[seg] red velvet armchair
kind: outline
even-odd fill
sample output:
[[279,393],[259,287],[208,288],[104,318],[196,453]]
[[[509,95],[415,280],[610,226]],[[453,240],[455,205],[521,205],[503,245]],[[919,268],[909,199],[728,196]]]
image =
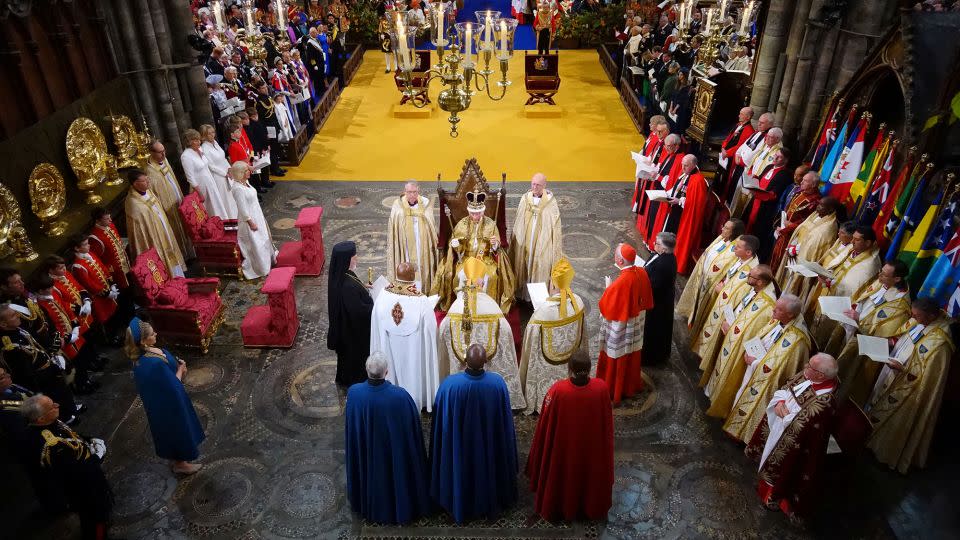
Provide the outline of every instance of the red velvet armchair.
[[[223,220],[219,217],[208,215],[203,203],[204,199],[199,192],[194,191],[183,198],[178,209],[185,227],[194,245],[198,260],[205,273],[210,272],[220,274],[235,275],[242,280],[243,276],[241,267],[243,258],[238,245],[236,229],[236,220]],[[233,230],[227,230],[225,226],[231,226]]]
[[324,212],[321,206],[302,208],[295,223],[300,232],[301,241],[289,241],[281,245],[277,259],[276,267],[294,267],[297,275],[318,276],[322,271],[325,260],[325,254],[322,234],[321,219]]
[[152,325],[158,333],[160,338],[167,343],[200,348],[203,353],[207,352],[210,341],[224,320],[224,306],[218,292],[219,278],[171,278],[155,247],[138,255],[131,272],[138,295],[138,302],[148,311]]

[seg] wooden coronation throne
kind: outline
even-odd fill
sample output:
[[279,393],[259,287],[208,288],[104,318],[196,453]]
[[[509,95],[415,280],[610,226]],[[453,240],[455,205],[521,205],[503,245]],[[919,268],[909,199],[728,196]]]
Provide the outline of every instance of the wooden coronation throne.
[[525,104],[529,105],[539,103],[557,105],[552,98],[559,90],[561,80],[558,69],[559,57],[557,53],[541,54],[530,54],[532,51],[526,51],[525,58],[525,86],[529,97]]
[[411,74],[411,87],[419,93],[415,96],[409,96],[405,94],[406,88],[402,79],[399,67],[395,72],[394,78],[397,87],[402,96],[400,102],[400,106],[410,101],[422,105],[431,102],[428,96],[427,89],[428,76],[426,73],[431,67],[431,54],[429,50],[417,50],[415,53],[415,65]]
[[[438,204],[440,215],[437,249],[441,258],[445,256],[453,229],[460,220],[468,216],[467,205],[467,194],[476,190],[486,193],[485,208],[485,215],[496,223],[501,245],[494,257],[508,257],[509,243],[506,224],[506,173],[502,174],[500,189],[493,191],[474,157],[466,160],[459,177],[455,189],[451,192],[446,191],[440,184],[440,177],[438,173]],[[514,344],[518,349],[522,338],[520,331],[520,319],[518,307],[514,304],[506,315],[513,334]],[[436,314],[438,325],[447,312],[438,310]]]

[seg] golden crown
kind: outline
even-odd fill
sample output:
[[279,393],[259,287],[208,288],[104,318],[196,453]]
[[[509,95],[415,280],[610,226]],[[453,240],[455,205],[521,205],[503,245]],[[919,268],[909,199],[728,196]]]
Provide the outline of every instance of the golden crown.
[[486,208],[486,200],[487,194],[480,191],[473,191],[466,194],[468,212],[483,212]]

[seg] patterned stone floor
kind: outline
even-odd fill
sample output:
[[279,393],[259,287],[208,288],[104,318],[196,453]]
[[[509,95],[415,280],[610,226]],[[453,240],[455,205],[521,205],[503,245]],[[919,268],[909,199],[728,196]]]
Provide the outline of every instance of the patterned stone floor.
[[[783,538],[830,537],[867,538],[948,536],[958,530],[945,488],[937,481],[958,468],[935,458],[930,470],[904,477],[881,470],[869,456],[854,466],[839,466],[827,491],[822,518],[802,529],[791,526],[782,515],[762,509],[753,492],[755,474],[738,446],[721,435],[718,423],[704,417],[705,399],[695,386],[698,375],[692,358],[675,347],[688,341],[683,324],[676,325],[674,352],[667,366],[645,368],[646,391],[615,409],[616,473],[614,504],[605,523],[546,523],[532,512],[532,497],[522,488],[519,505],[495,521],[478,521],[459,526],[440,513],[403,528],[375,526],[356,517],[346,504],[342,431],[344,394],[333,382],[336,358],[324,347],[327,322],[325,276],[297,279],[297,294],[302,327],[292,350],[250,350],[240,347],[239,324],[247,307],[261,301],[257,282],[224,281],[227,321],[206,356],[178,350],[191,367],[186,383],[207,431],[200,474],[178,481],[154,454],[143,410],[135,397],[128,364],[118,356],[103,378],[104,390],[87,400],[91,407],[81,431],[106,438],[110,449],[105,466],[116,496],[113,536],[137,540],[195,538],[240,539],[333,538]],[[265,199],[264,207],[278,243],[296,237],[293,221],[302,206],[324,205],[324,236],[328,247],[349,238],[359,242],[361,274],[368,266],[383,272],[386,222],[392,198],[402,189],[398,183],[281,183]],[[587,300],[588,330],[593,337],[597,330],[596,304],[605,275],[612,273],[612,245],[636,238],[626,212],[628,185],[591,183],[586,185],[552,184],[564,210],[565,250],[578,273],[572,287]],[[77,523],[73,517],[50,522],[36,515],[28,497],[6,498],[4,509],[20,509],[19,538],[69,538]],[[521,463],[525,462],[536,418],[516,416]],[[515,207],[525,185],[508,184],[508,206]],[[425,433],[429,433],[429,417],[423,417]]]

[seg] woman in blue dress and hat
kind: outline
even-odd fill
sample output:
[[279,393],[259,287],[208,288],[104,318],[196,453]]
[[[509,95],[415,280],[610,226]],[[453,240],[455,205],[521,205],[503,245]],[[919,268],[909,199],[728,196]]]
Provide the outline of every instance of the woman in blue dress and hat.
[[201,464],[189,463],[199,457],[199,445],[205,438],[204,431],[190,399],[181,381],[187,370],[186,364],[166,350],[156,347],[157,334],[150,324],[135,317],[130,323],[127,334],[126,352],[134,363],[133,372],[137,389],[147,416],[158,457],[170,460],[173,472],[180,474],[194,474],[201,468]]

